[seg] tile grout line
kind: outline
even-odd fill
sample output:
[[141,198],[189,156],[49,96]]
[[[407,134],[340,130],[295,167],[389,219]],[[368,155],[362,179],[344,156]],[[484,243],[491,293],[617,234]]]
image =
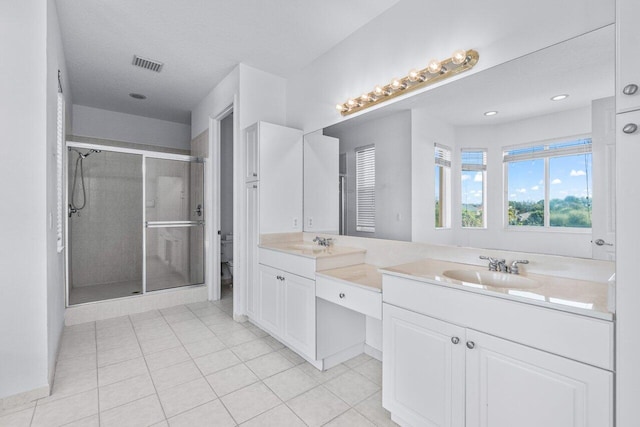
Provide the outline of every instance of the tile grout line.
[[[128,316],[130,322],[132,326],[136,340],[142,354],[142,358],[145,364],[149,378],[154,389],[156,397],[160,406],[162,413],[164,417],[164,421],[168,420],[167,416],[161,401],[159,395],[157,388],[154,381],[144,353],[142,350],[138,335],[132,322],[130,316]],[[148,398],[146,396],[140,399]],[[160,312],[161,316],[163,314]]]

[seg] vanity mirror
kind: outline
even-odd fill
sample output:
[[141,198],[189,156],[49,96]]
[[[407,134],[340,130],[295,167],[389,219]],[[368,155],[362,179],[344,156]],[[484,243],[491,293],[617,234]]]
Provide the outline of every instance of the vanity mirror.
[[305,136],[304,169],[304,231],[540,253],[614,260],[615,174],[614,82],[615,29],[611,25],[495,67],[485,70],[385,107],[339,123]]

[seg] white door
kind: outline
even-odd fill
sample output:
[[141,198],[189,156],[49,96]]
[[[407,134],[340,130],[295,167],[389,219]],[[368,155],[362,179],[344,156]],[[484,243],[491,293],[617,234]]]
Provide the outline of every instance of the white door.
[[593,195],[592,202],[592,255],[594,259],[607,260],[611,261],[615,260],[615,217],[616,195],[616,138],[615,115],[615,97],[609,97],[596,100],[592,102],[592,158],[593,162],[592,175]]
[[595,427],[612,426],[613,403],[613,373],[528,347],[471,330],[467,330],[466,354],[467,396],[467,427]]
[[259,182],[255,181],[246,184],[245,193],[247,214],[246,215],[247,249],[246,267],[247,299],[247,314],[250,319],[255,320],[257,312],[258,278],[258,257],[257,253],[259,234],[258,226],[259,210],[258,202],[259,186]]
[[[618,36],[617,51],[617,64],[616,95],[617,111],[620,113],[640,109],[640,65],[640,57],[638,54],[638,46],[640,46],[640,27],[638,24],[638,16],[640,16],[640,3],[636,0],[619,0],[615,2],[617,7],[616,22]],[[636,85],[637,90],[633,93],[625,94],[624,89],[630,85]]]
[[263,265],[259,265],[258,280],[258,322],[261,327],[276,335],[280,334],[282,321],[282,309],[281,305],[282,301],[282,281],[283,273],[278,270]]
[[283,283],[283,329],[282,334],[285,341],[310,358],[315,359],[316,339],[316,324],[315,281],[297,276],[292,274],[286,274]]
[[412,426],[439,427],[450,426],[461,427],[465,425],[464,391],[465,383],[465,329],[457,326],[387,304],[383,304],[383,406],[392,413],[395,419]]
[[248,182],[259,180],[259,153],[258,155],[259,147],[259,133],[258,122],[245,130],[245,181]]

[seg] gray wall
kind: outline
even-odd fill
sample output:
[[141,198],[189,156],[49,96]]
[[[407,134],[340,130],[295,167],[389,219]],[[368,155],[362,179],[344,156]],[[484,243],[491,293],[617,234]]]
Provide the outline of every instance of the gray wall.
[[[340,139],[340,153],[347,153],[347,235],[411,241],[411,111],[402,111],[384,118],[351,126],[347,125],[337,128],[325,129],[324,134]],[[376,156],[376,233],[356,232],[355,148],[375,144]]]
[[[83,161],[87,202],[85,207],[80,213],[69,218],[70,254],[70,282],[73,287],[142,279],[142,156],[104,151],[92,154]],[[69,154],[69,199],[70,201],[77,154],[73,150]],[[76,187],[76,204],[80,206],[82,198],[80,175],[78,171]]]

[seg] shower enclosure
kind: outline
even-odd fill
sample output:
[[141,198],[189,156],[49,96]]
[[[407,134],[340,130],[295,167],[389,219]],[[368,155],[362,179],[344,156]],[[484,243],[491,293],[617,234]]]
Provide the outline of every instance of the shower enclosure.
[[199,160],[190,156],[73,142],[67,142],[67,198],[68,212],[66,237],[67,257],[67,306],[204,283],[204,164]]

